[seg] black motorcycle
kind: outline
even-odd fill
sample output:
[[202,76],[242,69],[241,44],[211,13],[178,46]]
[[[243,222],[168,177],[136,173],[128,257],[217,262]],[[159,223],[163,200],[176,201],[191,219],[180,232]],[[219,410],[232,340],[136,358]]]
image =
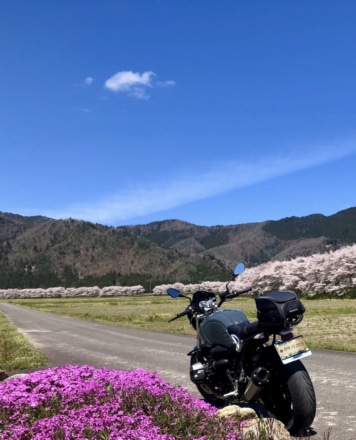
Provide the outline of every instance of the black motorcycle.
[[239,263],[235,268],[232,278],[226,285],[226,292],[219,294],[221,300],[217,304],[215,293],[198,290],[191,298],[170,287],[166,292],[173,298],[182,297],[190,299],[189,306],[170,321],[186,315],[197,334],[197,346],[187,354],[191,357],[190,378],[206,401],[215,406],[220,407],[239,402],[246,402],[263,406],[268,415],[281,421],[292,434],[304,433],[310,426],[314,419],[316,411],[316,401],[314,389],[309,375],[300,359],[311,354],[302,335],[294,336],[292,328],[302,321],[305,308],[295,293],[291,291],[274,291],[262,296],[255,297],[257,312],[257,321],[250,322],[241,310],[219,309],[224,302],[252,290],[251,288],[234,292],[229,290],[230,285],[245,268],[244,263]]

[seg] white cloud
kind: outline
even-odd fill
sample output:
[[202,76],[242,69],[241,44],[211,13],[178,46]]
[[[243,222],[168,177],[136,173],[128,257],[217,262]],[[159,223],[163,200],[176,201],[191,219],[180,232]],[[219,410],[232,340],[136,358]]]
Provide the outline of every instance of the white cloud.
[[165,181],[139,185],[124,192],[119,192],[101,201],[96,201],[91,205],[77,205],[63,212],[44,212],[43,215],[54,218],[66,218],[70,217],[95,222],[111,223],[125,220],[166,210],[195,201],[204,199],[236,189],[262,182],[281,176],[336,160],[353,152],[352,150],[323,149],[313,151],[308,155],[304,154],[292,155],[288,157],[267,159],[263,158],[258,162],[243,163],[237,162],[223,163],[207,172],[194,172],[182,177],[178,180]]
[[142,73],[129,71],[120,71],[105,81],[104,86],[107,89],[114,92],[126,92],[130,96],[132,96],[138,99],[148,99],[149,97],[147,90],[148,88],[159,87],[166,87],[175,85],[175,82],[170,80],[166,81],[154,81],[155,73],[151,71],[147,71]]
[[136,86],[141,85],[151,87],[152,78],[155,74],[152,72],[148,71],[141,74],[139,73],[135,73],[131,71],[122,71],[117,73],[108,79],[105,83],[105,87],[108,89],[116,92],[121,91],[127,91]]

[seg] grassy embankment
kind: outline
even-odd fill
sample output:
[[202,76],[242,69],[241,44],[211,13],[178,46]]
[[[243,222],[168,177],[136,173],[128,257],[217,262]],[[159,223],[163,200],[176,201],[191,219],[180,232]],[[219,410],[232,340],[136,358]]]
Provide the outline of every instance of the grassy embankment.
[[28,341],[22,334],[17,331],[17,328],[12,325],[2,313],[0,313],[0,370],[7,371],[22,370],[45,366],[47,362],[45,356],[31,344]]
[[[71,298],[12,300],[12,303],[36,309],[84,319],[124,326],[171,333],[195,335],[186,318],[182,318],[168,324],[168,320],[184,309],[188,302],[184,298],[174,299],[167,296],[131,296],[111,298]],[[342,299],[324,299],[320,300],[302,300],[307,310],[303,321],[298,327],[299,333],[303,334],[310,347],[343,351],[356,352],[356,300]],[[26,339],[0,314],[0,368],[7,370],[25,369],[45,365],[45,360],[42,354],[27,343]],[[250,320],[255,320],[256,312],[254,300],[250,298],[240,298],[224,304],[224,308],[241,308]]]

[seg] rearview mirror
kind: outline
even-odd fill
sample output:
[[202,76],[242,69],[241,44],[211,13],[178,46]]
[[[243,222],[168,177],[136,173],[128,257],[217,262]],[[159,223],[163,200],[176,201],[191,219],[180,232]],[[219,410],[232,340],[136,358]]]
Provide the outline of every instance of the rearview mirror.
[[168,288],[167,291],[168,294],[173,298],[177,298],[182,295],[180,293],[177,289],[172,288]]
[[234,275],[236,276],[244,272],[245,268],[245,264],[242,262],[241,262],[237,264],[234,270]]

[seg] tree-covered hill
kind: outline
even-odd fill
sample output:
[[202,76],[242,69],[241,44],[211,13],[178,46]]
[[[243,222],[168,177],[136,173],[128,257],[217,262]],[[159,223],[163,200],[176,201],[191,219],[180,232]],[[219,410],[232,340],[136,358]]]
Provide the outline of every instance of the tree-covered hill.
[[141,225],[122,227],[150,240],[161,246],[177,250],[185,255],[198,254],[211,255],[221,260],[231,268],[236,261],[243,261],[249,266],[254,266],[272,260],[286,260],[300,256],[305,256],[337,249],[343,246],[356,243],[356,208],[350,208],[328,217],[320,214],[316,214],[305,217],[291,217],[275,221],[267,221],[259,223],[253,223],[223,226],[219,225],[210,227],[199,226],[178,220],[169,220]]
[[351,208],[328,217],[318,214],[305,217],[291,217],[277,221],[223,226],[200,226],[178,220],[169,220],[134,226],[110,227],[74,219],[56,220],[38,216],[27,217],[9,213],[0,213],[0,288],[15,287],[89,286],[126,285],[142,284],[147,290],[154,285],[179,281],[185,283],[226,279],[237,261],[244,261],[247,267],[253,267],[269,261],[284,260],[335,250],[356,242],[356,208]]
[[330,240],[339,242],[343,244],[351,244],[356,242],[356,208],[351,208],[342,211],[328,217],[318,214],[302,217],[291,217],[276,221],[270,221],[264,226],[264,230],[282,240],[293,240],[311,238],[317,238],[322,236],[326,237]]
[[94,285],[100,286],[117,284],[128,285],[133,284],[150,285],[161,282],[167,282],[177,278],[183,279],[188,282],[202,278],[226,276],[227,269],[219,260],[203,255],[182,255],[175,250],[161,247],[156,244],[125,229],[113,228],[87,222],[74,220],[55,220],[42,218],[32,222],[14,215],[12,223],[12,214],[0,214],[0,234],[2,238],[0,246],[0,287],[40,287]]

